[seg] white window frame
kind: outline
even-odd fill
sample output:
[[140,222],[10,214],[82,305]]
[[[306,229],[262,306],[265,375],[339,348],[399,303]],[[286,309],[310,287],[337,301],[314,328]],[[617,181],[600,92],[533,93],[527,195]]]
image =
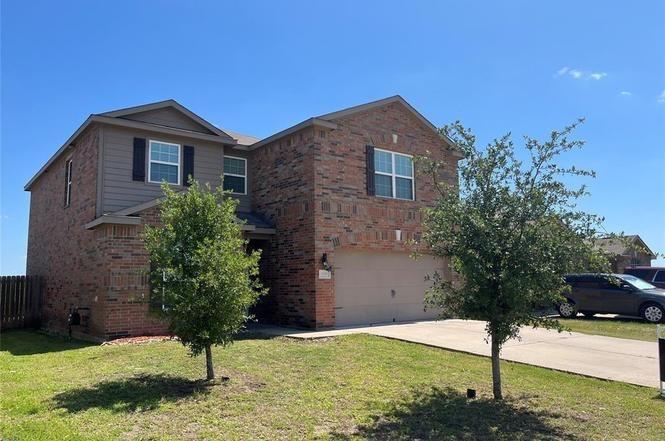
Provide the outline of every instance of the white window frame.
[[[177,183],[166,182],[170,185],[174,185],[181,186],[181,173],[182,153],[182,149],[180,144],[165,141],[149,139],[148,160],[148,182],[153,183],[157,183],[161,184],[163,181],[153,181],[151,178],[151,166],[153,162],[155,163],[174,166],[173,165],[177,166]],[[166,144],[164,145],[177,146],[178,148],[178,163],[176,164],[171,162],[156,160],[151,160],[151,154],[153,143]]]
[[[390,176],[392,181],[392,196],[375,195],[378,197],[393,199],[412,201],[415,201],[415,174],[413,156],[407,154],[376,148],[373,150],[391,154],[391,173],[382,172],[375,169],[373,173],[385,176]],[[396,178],[410,179],[412,186],[412,198],[400,198],[396,197]],[[411,159],[411,170],[412,176],[400,175],[395,172],[395,156],[403,156]]]
[[66,171],[65,169],[66,177],[66,188],[65,203],[65,207],[69,207],[71,203],[72,178],[72,171],[73,161],[71,158],[66,161]]
[[244,190],[242,193],[232,192],[232,194],[245,195],[247,194],[247,176],[248,172],[247,167],[247,159],[245,158],[228,155],[224,155],[223,160],[227,158],[239,160],[243,161],[244,165],[245,175],[242,175],[224,172],[224,163],[222,164],[223,174],[225,176],[240,177],[244,179]]

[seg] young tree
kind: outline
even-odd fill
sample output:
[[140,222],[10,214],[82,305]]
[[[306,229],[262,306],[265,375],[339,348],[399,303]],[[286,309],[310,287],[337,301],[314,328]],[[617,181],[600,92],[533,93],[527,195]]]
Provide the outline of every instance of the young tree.
[[465,155],[459,166],[459,187],[446,185],[438,179],[443,165],[429,154],[418,160],[421,170],[430,175],[440,193],[435,206],[425,211],[423,242],[437,255],[451,258],[452,268],[460,276],[458,281],[445,280],[438,274],[433,277],[433,285],[426,295],[426,304],[441,309],[443,317],[455,317],[485,321],[491,352],[494,399],[502,399],[499,356],[502,345],[509,339],[518,337],[520,327],[527,325],[563,330],[558,321],[538,314],[538,308],[550,308],[558,302],[565,301],[562,295],[568,288],[563,277],[565,273],[583,270],[603,271],[608,269],[607,259],[593,244],[601,218],[576,208],[576,200],[587,193],[584,186],[572,189],[564,179],[573,180],[579,177],[593,177],[595,173],[574,167],[563,167],[556,162],[561,154],[583,146],[583,141],[568,139],[582,119],[560,131],[553,131],[545,142],[525,136],[525,150],[529,159],[523,162],[517,159],[514,146],[509,134],[493,141],[483,150],[477,149],[475,136],[458,122],[442,128],[441,133],[450,139]]
[[151,261],[151,300],[164,305],[158,312],[168,320],[170,332],[179,337],[183,344],[189,348],[193,357],[204,351],[206,356],[207,380],[214,380],[215,376],[212,359],[212,345],[227,346],[243,327],[248,317],[248,310],[265,291],[257,280],[260,251],[246,252],[247,242],[243,237],[235,212],[238,202],[220,188],[212,192],[209,186],[202,187],[193,179],[187,192],[176,192],[164,183],[162,187],[166,197],[160,204],[162,227],[146,227],[145,240]]

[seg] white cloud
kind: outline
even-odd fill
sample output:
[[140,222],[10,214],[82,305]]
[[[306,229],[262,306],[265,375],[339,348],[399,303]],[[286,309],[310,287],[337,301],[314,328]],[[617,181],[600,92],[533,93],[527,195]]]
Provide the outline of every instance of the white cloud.
[[632,93],[628,91],[622,91],[621,90],[620,95],[625,96],[632,96]]
[[559,76],[565,75],[569,70],[569,68],[568,67],[564,67],[560,69],[559,69],[556,74],[557,78]]
[[665,103],[665,90],[663,90],[661,94],[658,97],[657,101],[660,103]]
[[600,80],[604,78],[608,75],[606,72],[593,72],[581,70],[576,68],[563,67],[556,72],[555,77],[560,77],[566,75],[578,80],[582,79],[587,80]]
[[583,74],[581,71],[574,69],[572,70],[570,70],[569,73],[573,78],[577,79],[581,78]]

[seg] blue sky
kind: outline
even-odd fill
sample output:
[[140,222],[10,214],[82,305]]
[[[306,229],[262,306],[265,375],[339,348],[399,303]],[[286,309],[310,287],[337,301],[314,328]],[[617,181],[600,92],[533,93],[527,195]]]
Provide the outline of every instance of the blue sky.
[[510,130],[519,142],[523,134],[541,137],[583,115],[588,121],[577,133],[588,142],[584,150],[568,155],[564,161],[596,170],[599,178],[589,182],[591,195],[581,203],[585,209],[606,216],[606,230],[640,234],[652,249],[665,252],[665,1],[608,2],[604,1],[499,2],[439,1],[234,2],[118,1],[47,1],[3,0],[1,6],[1,107],[0,274],[24,273],[30,195],[22,190],[28,180],[89,114],[173,97],[213,123],[262,138],[311,116],[399,93],[438,126],[457,119],[473,129],[483,143]]

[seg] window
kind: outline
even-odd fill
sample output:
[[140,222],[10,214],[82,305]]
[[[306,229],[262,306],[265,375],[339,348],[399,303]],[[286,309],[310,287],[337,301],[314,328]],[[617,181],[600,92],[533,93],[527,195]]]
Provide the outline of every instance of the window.
[[658,282],[660,283],[665,282],[665,270],[660,270],[659,272],[658,270],[653,279],[654,282]]
[[149,147],[149,182],[160,183],[164,181],[170,184],[180,185],[180,145],[166,142],[150,140]]
[[72,178],[72,159],[66,161],[65,172],[65,207],[69,206],[71,202]]
[[229,156],[224,156],[224,166],[223,172],[224,176],[223,185],[224,190],[229,190],[236,194],[246,194],[246,158],[241,158]]
[[374,149],[375,187],[375,194],[379,196],[399,199],[414,200],[413,158],[409,155],[401,154],[379,149]]
[[[153,289],[152,281],[149,275],[148,280],[150,297],[149,295],[149,308],[153,310],[160,310],[165,311],[169,309],[169,307],[166,303],[165,294],[165,289],[162,285],[161,289],[157,288]],[[166,271],[162,270],[161,272],[162,276],[162,281],[165,282],[167,281],[167,276]],[[151,274],[154,270],[154,267],[152,261],[150,264],[150,268]]]

